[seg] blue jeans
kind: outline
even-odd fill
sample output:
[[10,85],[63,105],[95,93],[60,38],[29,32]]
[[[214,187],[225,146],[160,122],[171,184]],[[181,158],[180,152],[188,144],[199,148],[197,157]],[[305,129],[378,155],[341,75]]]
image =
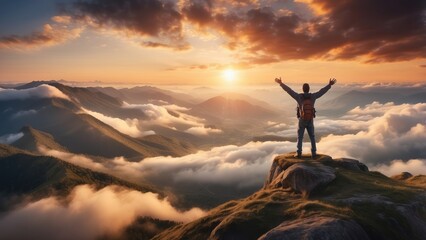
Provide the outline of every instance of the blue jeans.
[[298,155],[302,153],[302,146],[305,129],[306,127],[311,143],[311,150],[312,154],[316,154],[316,144],[314,130],[314,125],[313,120],[305,121],[307,120],[299,119],[298,132],[297,151]]

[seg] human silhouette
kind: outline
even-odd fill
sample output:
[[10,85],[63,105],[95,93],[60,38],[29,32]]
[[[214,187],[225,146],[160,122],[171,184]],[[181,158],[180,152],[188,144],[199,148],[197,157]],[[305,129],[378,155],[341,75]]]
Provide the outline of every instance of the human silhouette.
[[280,78],[275,78],[275,82],[277,82],[290,96],[296,100],[297,104],[297,116],[299,120],[297,134],[298,134],[297,143],[297,151],[295,157],[301,158],[302,154],[302,145],[305,129],[307,129],[308,134],[310,138],[311,144],[311,148],[312,158],[316,158],[316,143],[314,131],[314,126],[315,110],[314,105],[316,100],[322,96],[338,81],[334,78],[330,78],[329,84],[317,92],[313,93],[310,93],[310,88],[309,84],[305,83],[303,85],[303,93],[297,93],[289,87],[283,83],[280,76]]

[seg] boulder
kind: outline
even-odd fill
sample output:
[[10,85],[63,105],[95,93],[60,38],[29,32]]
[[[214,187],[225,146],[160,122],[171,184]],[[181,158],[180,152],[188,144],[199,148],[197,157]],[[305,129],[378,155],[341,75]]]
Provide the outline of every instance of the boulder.
[[[424,201],[414,202],[410,204],[401,204],[395,208],[405,219],[409,225],[410,227],[411,232],[420,237],[419,240],[423,235],[423,240],[426,235],[426,220],[423,214],[426,212],[425,200],[426,198],[424,197],[423,196],[423,200]],[[404,229],[403,225],[400,227]],[[406,237],[409,238],[409,236]]]
[[293,165],[284,171],[283,171],[270,182],[267,188],[284,188],[293,191],[297,193],[301,193],[306,196],[310,194],[317,187],[325,185],[329,183],[335,179],[334,169],[323,165],[312,166],[302,163],[298,163]]
[[281,173],[282,173],[283,169],[279,164],[277,160],[275,158],[272,164],[270,169],[269,174],[264,185],[264,189],[265,188]]
[[264,185],[264,189],[271,188],[286,188],[293,191],[305,194],[308,194],[317,187],[328,183],[335,179],[335,173],[336,169],[347,169],[353,171],[361,171],[368,172],[369,170],[367,166],[357,160],[345,158],[334,159],[329,156],[320,154],[314,159],[307,155],[303,155],[302,158],[295,158],[293,152],[275,157]]
[[260,240],[291,240],[296,239],[313,240],[317,239],[326,240],[333,240],[337,239],[342,240],[366,240],[370,239],[366,232],[364,230],[358,223],[353,220],[337,219],[337,218],[317,216],[306,218],[282,222],[279,226],[272,229],[257,239]]
[[367,172],[369,171],[368,167],[364,164],[360,162],[357,160],[345,158],[337,158],[339,159],[334,159],[326,160],[325,164],[335,167],[338,167],[350,170],[355,170]]
[[397,175],[392,176],[391,178],[397,180],[406,180],[414,176],[411,173],[407,172],[403,172]]
[[336,178],[335,171],[333,168],[319,164],[317,165],[309,165],[301,163],[298,163],[293,165],[287,169],[282,173],[278,179],[280,181],[283,188],[288,188],[292,189],[295,193],[301,193],[304,195],[308,195],[316,188],[328,184]]
[[264,187],[265,188],[267,188],[271,186],[269,186],[281,173],[294,164],[306,162],[306,159],[300,159],[294,158],[294,153],[288,153],[290,154],[285,154],[275,157],[271,166],[269,174],[265,182]]

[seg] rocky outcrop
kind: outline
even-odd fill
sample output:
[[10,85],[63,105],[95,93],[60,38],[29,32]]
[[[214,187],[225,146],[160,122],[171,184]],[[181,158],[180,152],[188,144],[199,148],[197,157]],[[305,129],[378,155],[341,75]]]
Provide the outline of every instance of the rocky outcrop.
[[297,193],[301,193],[305,196],[312,192],[316,188],[327,184],[335,179],[334,169],[330,167],[322,165],[312,166],[302,163],[296,163],[289,167],[278,175],[273,180],[269,185],[271,187],[280,187],[289,189]]
[[395,179],[396,180],[406,180],[414,176],[411,173],[407,172],[403,172],[397,175],[392,176],[391,178]]
[[323,163],[331,166],[331,167],[347,169],[348,170],[357,170],[367,172],[369,171],[368,167],[364,164],[360,162],[357,160],[345,158],[341,158],[333,159],[331,157],[329,158],[323,158],[325,159],[321,162]]
[[294,158],[293,153],[282,155],[276,157],[273,162],[264,187],[265,189],[270,188],[284,188],[297,193],[301,193],[306,196],[319,187],[326,185],[336,178],[335,173],[335,168],[341,168],[356,171],[368,171],[368,167],[356,160],[343,158],[339,159],[332,159],[331,157],[324,155],[320,155],[315,159],[313,160],[308,156],[300,158]]
[[286,221],[271,230],[259,238],[259,240],[291,240],[295,239],[314,240],[318,239],[327,240],[333,240],[337,239],[342,240],[366,240],[370,239],[369,237],[362,227],[356,222],[352,220],[336,219],[337,218],[314,216],[309,218],[293,220],[294,221]]
[[[401,214],[407,222],[409,224],[411,232],[413,232],[420,237],[421,236],[426,236],[426,222],[424,218],[420,213],[425,213],[426,209],[425,202],[417,201],[417,202],[409,204],[402,204],[395,207],[395,208],[399,214]],[[409,238],[409,236],[406,237]]]

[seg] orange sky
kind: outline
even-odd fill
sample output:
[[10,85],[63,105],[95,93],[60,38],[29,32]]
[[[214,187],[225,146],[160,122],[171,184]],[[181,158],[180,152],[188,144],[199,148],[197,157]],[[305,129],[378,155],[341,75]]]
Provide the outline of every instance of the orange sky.
[[[173,84],[220,85],[232,84],[243,85],[272,83],[274,78],[280,76],[287,82],[325,82],[332,76],[345,83],[386,82],[426,82],[425,43],[421,42],[425,33],[424,23],[407,30],[402,26],[415,20],[418,11],[414,9],[416,1],[409,3],[400,2],[401,14],[393,9],[385,9],[382,16],[369,16],[368,9],[363,12],[365,18],[378,19],[385,24],[401,17],[403,7],[413,12],[409,18],[389,30],[383,31],[380,24],[364,23],[355,19],[351,22],[333,12],[346,8],[354,8],[358,3],[353,1],[337,6],[330,5],[333,1],[321,0],[314,4],[309,1],[287,1],[285,5],[277,1],[270,1],[269,5],[260,1],[243,1],[235,2],[224,0],[212,1],[210,5],[203,1],[180,0],[173,6],[163,5],[158,14],[162,18],[169,17],[168,21],[149,22],[142,16],[134,21],[123,16],[114,17],[115,6],[111,6],[111,19],[105,19],[97,15],[93,9],[103,9],[102,1],[96,0],[94,5],[81,5],[78,12],[84,16],[53,14],[43,24],[35,26],[32,32],[17,34],[7,34],[0,32],[0,82],[22,82],[36,80],[64,79],[71,81],[100,81],[110,83]],[[230,69],[236,74],[232,79],[226,79],[223,72]],[[319,6],[325,11],[315,12]],[[121,9],[130,13],[133,9]],[[170,17],[170,11],[178,15]],[[326,29],[328,23],[333,29]],[[376,8],[371,2],[371,9]]]

